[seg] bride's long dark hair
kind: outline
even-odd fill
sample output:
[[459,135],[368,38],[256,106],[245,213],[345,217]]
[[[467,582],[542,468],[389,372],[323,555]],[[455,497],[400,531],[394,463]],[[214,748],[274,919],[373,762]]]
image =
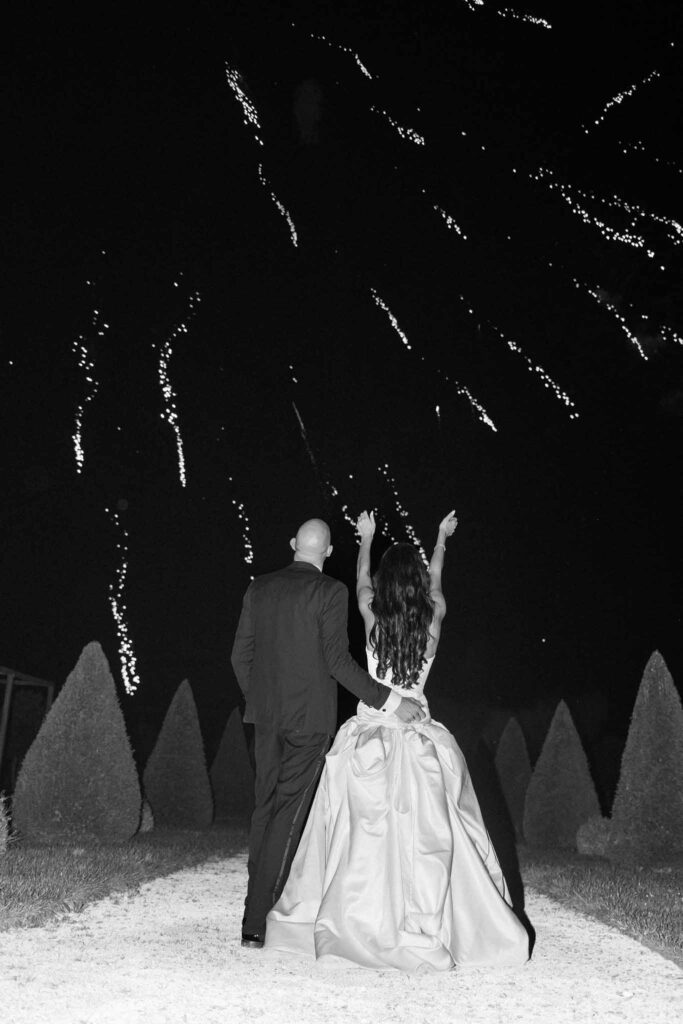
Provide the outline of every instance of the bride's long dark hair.
[[389,668],[392,673],[392,682],[409,689],[415,686],[426,659],[425,653],[430,636],[429,628],[434,615],[434,604],[429,595],[429,576],[416,548],[411,544],[399,543],[393,545],[384,552],[373,580],[374,591],[371,607],[375,620],[369,636],[370,645],[378,660],[377,677],[384,679]]

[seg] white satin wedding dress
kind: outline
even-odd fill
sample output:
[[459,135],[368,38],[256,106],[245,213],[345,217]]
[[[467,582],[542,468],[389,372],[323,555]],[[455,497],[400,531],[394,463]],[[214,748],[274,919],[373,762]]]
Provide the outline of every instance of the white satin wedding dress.
[[[390,677],[382,682],[421,701],[427,717],[415,725],[405,725],[397,718],[359,703],[357,713],[339,729],[330,751],[284,891],[267,918],[265,948],[315,957],[325,965],[411,971],[451,969],[455,966],[522,965],[528,958],[528,934],[511,909],[507,886],[482,817],[463,754],[447,728],[431,719],[423,689],[434,658],[425,663],[417,686],[409,691],[391,684]],[[377,679],[377,661],[368,649],[368,671]]]

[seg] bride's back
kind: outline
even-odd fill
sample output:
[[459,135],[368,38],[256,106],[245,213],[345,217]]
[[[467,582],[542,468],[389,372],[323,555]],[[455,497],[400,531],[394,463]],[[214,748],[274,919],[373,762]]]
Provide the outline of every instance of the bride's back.
[[425,666],[425,659],[431,663],[438,645],[442,617],[430,593],[430,579],[417,550],[411,544],[394,544],[384,554],[374,578],[372,596],[364,616],[366,628],[366,645],[376,664],[379,678],[384,682],[391,676],[403,688],[411,690],[419,685]]

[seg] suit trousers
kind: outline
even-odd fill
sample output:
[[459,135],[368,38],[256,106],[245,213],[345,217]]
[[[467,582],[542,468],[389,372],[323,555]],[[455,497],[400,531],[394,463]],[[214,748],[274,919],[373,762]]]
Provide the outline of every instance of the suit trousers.
[[251,820],[248,863],[248,885],[242,929],[245,934],[265,934],[266,916],[281,894],[287,879],[332,737],[328,733],[303,734],[255,724],[255,805]]

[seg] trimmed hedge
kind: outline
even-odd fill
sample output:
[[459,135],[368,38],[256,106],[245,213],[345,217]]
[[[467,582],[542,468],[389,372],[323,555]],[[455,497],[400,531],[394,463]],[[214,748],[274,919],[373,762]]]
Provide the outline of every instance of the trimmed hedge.
[[27,839],[54,842],[125,842],[137,831],[140,818],[141,796],[137,771],[108,662],[98,642],[87,644],[49,711],[23,761],[13,794],[12,819],[14,829]]
[[621,769],[612,811],[612,825],[606,854],[612,861],[645,863],[683,853],[683,709],[681,701],[662,655],[656,650],[648,660],[636,699],[621,764]]
[[159,736],[143,773],[143,785],[145,796],[151,806],[155,828],[203,829],[209,827],[213,818],[213,802],[196,706],[188,679],[184,680],[179,687],[167,711]]
[[495,767],[508,810],[518,839],[522,839],[525,797],[531,777],[531,768],[526,744],[523,732],[516,718],[510,717],[497,744],[495,755]]
[[9,840],[10,829],[6,803],[6,797],[4,793],[0,793],[0,855],[6,851]]
[[567,705],[561,700],[555,713],[527,790],[523,822],[524,837],[531,846],[575,849],[577,832],[580,826],[590,818],[600,816],[599,803],[588,765],[587,759]]
[[247,750],[247,745],[243,729],[240,709],[236,706],[230,714],[211,768],[210,775],[214,798],[216,820],[220,820],[236,817],[249,820],[254,807],[254,777]]
[[606,853],[611,826],[611,819],[602,816],[590,817],[578,828],[576,839],[576,845],[578,853],[585,856],[595,856],[604,857]]

